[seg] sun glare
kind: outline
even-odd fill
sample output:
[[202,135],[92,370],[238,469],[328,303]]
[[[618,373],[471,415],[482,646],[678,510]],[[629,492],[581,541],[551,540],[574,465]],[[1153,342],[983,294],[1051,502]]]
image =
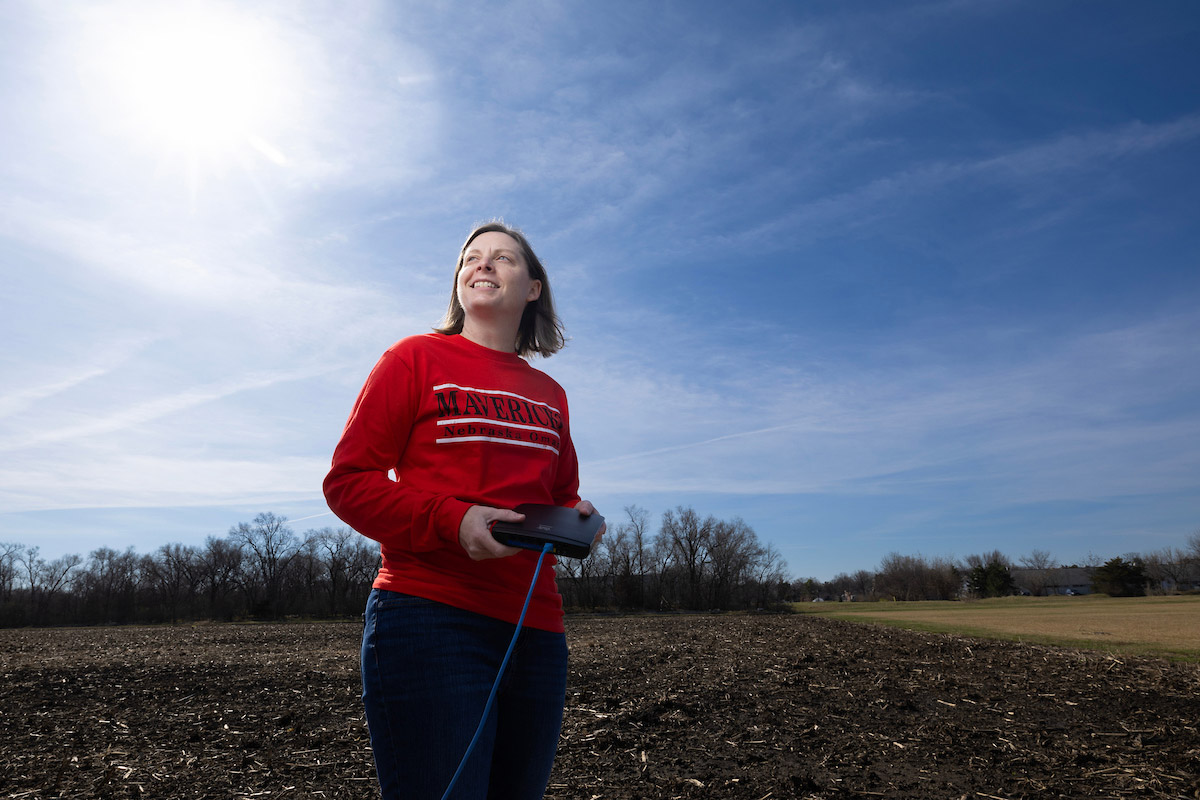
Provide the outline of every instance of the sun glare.
[[137,139],[161,149],[213,160],[250,149],[278,163],[285,158],[272,142],[271,130],[280,126],[281,100],[286,91],[280,47],[254,19],[217,5],[164,4],[140,8],[141,13],[110,23],[88,64],[108,101],[106,114],[119,115],[114,124]]

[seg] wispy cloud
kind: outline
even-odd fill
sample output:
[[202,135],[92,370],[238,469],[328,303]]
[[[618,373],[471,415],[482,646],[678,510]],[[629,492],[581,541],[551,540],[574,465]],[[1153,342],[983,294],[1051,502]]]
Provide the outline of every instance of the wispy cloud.
[[[1144,155],[1189,142],[1200,136],[1200,116],[1190,115],[1167,122],[1150,124],[1135,122],[1098,130],[1057,135],[1047,140],[1024,144],[1006,151],[969,159],[934,159],[916,162],[897,171],[877,177],[846,191],[823,195],[797,203],[784,214],[747,229],[738,238],[743,242],[769,241],[784,235],[814,238],[875,226],[882,220],[909,214],[916,198],[929,197],[974,180],[995,186],[1008,185],[1020,192],[1027,203],[1031,192],[1044,200],[1063,195],[1063,188],[1051,179],[1080,171],[1092,173],[1110,169],[1123,158]],[[1089,198],[1076,198],[1076,204],[1085,204]]]
[[[132,358],[149,340],[117,341],[93,352],[86,358],[69,365],[38,366],[14,355],[9,358],[16,365],[8,376],[7,391],[0,398],[0,420],[20,414],[40,403],[73,390],[118,368]],[[22,381],[32,381],[26,385],[20,385]]]
[[78,440],[94,436],[139,429],[151,422],[209,403],[231,397],[241,392],[269,387],[277,384],[310,378],[318,374],[308,370],[292,370],[265,374],[253,374],[215,384],[189,387],[178,392],[153,399],[130,404],[114,412],[92,417],[78,424],[52,425],[39,430],[26,427],[22,432],[10,438],[0,438],[0,452],[25,449],[46,443]]
[[[721,377],[719,387],[710,379],[691,383],[677,372],[663,374],[661,364],[589,364],[590,375],[620,375],[619,379],[567,377],[579,395],[604,400],[576,402],[573,414],[604,434],[595,440],[585,434],[589,478],[606,492],[701,492],[751,495],[905,493],[953,484],[998,503],[1085,499],[1193,488],[1200,473],[1200,422],[1189,404],[1200,392],[1200,352],[1189,342],[1200,341],[1194,319],[1173,316],[1119,328],[1071,334],[1048,344],[1039,332],[1039,353],[1015,362],[1002,353],[972,357],[946,352],[934,342],[917,351],[909,344],[901,357],[887,348],[865,360],[880,366],[864,370],[861,359],[813,371],[799,362],[794,370],[752,361]],[[1150,404],[1160,409],[1160,419],[1145,418]]]
[[1200,137],[1200,115],[1190,114],[1169,121],[1154,123],[1135,121],[1108,128],[1067,134],[1042,142],[1038,142],[966,165],[963,172],[1041,179],[1046,176],[1078,169],[1095,170],[1105,169],[1116,159],[1148,153],[1190,142]]
[[194,457],[185,460],[167,455],[141,455],[84,447],[74,449],[76,462],[87,464],[87,470],[64,470],[58,465],[36,461],[18,466],[0,465],[0,501],[6,512],[96,508],[162,508],[200,506],[270,504],[311,499],[328,467],[327,459],[280,456],[252,460]]

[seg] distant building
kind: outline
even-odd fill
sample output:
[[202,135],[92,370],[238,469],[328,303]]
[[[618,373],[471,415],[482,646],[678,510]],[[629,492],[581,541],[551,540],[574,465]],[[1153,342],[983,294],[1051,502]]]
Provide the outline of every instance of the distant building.
[[[1092,568],[1067,567],[1047,569],[1012,568],[1010,572],[1020,592],[1036,595],[1083,595],[1092,593],[1091,578]],[[1200,591],[1200,565],[1193,563],[1161,567],[1147,566],[1146,570],[1148,590],[1164,593]]]
[[1018,589],[1033,595],[1083,595],[1091,593],[1091,568],[1070,567],[1039,569],[1019,568],[1013,567],[1010,572]]

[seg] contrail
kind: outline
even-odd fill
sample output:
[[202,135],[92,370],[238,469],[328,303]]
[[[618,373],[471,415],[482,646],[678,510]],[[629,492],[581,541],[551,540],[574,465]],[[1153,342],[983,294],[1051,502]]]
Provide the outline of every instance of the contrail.
[[705,440],[670,446],[653,450],[627,454],[589,462],[593,464],[607,464],[615,462],[672,452],[676,452],[703,446],[726,440],[734,439],[798,428],[802,427],[802,423],[791,423],[782,425],[728,434]]
[[289,522],[296,522],[303,521],[333,514],[333,511],[328,511],[301,518],[289,520]]

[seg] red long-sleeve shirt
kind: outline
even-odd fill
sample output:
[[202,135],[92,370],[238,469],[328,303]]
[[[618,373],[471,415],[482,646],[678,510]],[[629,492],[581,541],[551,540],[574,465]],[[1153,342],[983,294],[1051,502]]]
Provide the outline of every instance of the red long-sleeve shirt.
[[[579,501],[577,458],[570,438],[566,394],[555,381],[514,354],[497,352],[457,335],[429,334],[405,338],[388,349],[373,369],[359,395],[336,449],[323,487],[330,509],[356,531],[380,543],[383,561],[374,587],[410,594],[516,623],[538,556],[529,550],[507,558],[472,561],[458,542],[459,525],[471,504],[510,508],[524,502],[574,507]],[[554,580],[553,556],[546,557],[526,619],[528,626],[553,631],[563,631],[561,598]]]

